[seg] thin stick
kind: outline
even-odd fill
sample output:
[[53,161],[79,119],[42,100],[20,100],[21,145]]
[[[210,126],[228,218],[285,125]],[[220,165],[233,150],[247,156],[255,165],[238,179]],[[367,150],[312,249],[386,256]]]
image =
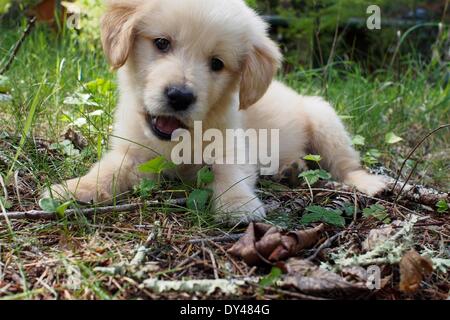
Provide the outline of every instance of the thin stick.
[[[78,213],[87,216],[91,216],[97,214],[104,214],[114,212],[127,212],[137,210],[143,206],[157,207],[162,205],[173,206],[184,206],[187,200],[183,198],[181,199],[168,200],[163,202],[157,201],[150,201],[142,203],[120,205],[116,206],[110,206],[94,208],[78,209],[70,209],[65,212],[65,216],[72,216]],[[6,212],[6,217],[10,219],[18,219],[41,220],[39,219],[48,220],[53,220],[57,218],[57,214],[49,212],[34,210],[24,212]],[[0,216],[0,219],[4,219],[5,216]]]
[[217,242],[233,242],[238,240],[244,236],[244,233],[241,233],[237,234],[231,234],[223,236],[212,237],[208,238],[202,238],[189,240],[188,242],[192,244],[197,244],[210,241]]
[[[284,290],[273,287],[268,287],[263,289],[267,290],[280,294],[298,299],[305,300],[330,300],[325,298],[308,295],[297,292]],[[255,287],[258,287],[256,284]]]
[[205,248],[205,250],[209,255],[212,265],[215,279],[219,279],[218,269],[217,265],[216,260],[212,251],[210,248]]
[[12,64],[26,38],[31,32],[34,26],[36,21],[36,17],[34,17],[29,20],[26,28],[23,32],[20,38],[16,43],[12,50],[12,51],[4,67],[0,70],[0,75],[4,74],[8,71]]
[[306,260],[311,261],[315,259],[322,251],[322,250],[331,246],[335,240],[345,233],[348,230],[343,230],[345,231],[340,232],[333,236],[329,238],[323,243],[319,247],[311,256],[306,259]]

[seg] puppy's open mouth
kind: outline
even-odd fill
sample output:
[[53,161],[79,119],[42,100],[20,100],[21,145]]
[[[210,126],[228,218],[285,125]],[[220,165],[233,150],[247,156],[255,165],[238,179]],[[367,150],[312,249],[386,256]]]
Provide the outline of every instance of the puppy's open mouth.
[[173,132],[179,129],[186,129],[187,127],[181,121],[174,117],[170,116],[154,116],[147,114],[146,118],[154,134],[159,138],[163,140],[171,140]]

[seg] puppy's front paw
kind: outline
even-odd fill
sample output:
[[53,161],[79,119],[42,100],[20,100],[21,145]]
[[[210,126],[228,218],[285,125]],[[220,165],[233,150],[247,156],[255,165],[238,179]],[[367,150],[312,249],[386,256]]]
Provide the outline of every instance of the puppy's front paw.
[[76,200],[85,203],[91,203],[106,202],[111,200],[113,195],[107,190],[109,189],[99,183],[95,183],[83,178],[78,178],[70,180],[58,185],[53,185],[50,189],[42,193],[42,198],[53,198],[61,200]]
[[266,216],[266,211],[262,202],[253,194],[236,196],[226,196],[225,194],[215,200],[216,218],[217,222],[232,226],[240,224],[248,224],[251,222],[263,221]]
[[343,183],[356,187],[360,191],[368,195],[373,196],[381,192],[386,189],[387,185],[387,179],[382,176],[374,175],[370,174],[363,170],[357,170],[359,171],[350,172],[345,179]]

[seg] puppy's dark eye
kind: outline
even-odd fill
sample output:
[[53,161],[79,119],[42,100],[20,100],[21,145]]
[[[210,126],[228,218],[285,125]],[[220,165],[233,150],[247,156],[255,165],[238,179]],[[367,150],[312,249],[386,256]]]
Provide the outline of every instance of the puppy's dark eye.
[[218,72],[224,69],[224,64],[220,59],[216,58],[212,58],[211,63],[211,69],[216,72]]
[[170,41],[164,38],[158,38],[154,40],[154,43],[158,50],[162,51],[163,52],[167,52],[170,48]]

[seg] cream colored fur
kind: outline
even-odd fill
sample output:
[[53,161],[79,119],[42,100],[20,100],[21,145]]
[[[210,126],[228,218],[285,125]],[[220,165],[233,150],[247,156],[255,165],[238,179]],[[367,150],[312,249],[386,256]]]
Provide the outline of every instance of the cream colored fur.
[[[118,70],[120,97],[115,116],[114,137],[111,142],[110,152],[84,176],[52,187],[52,196],[65,197],[71,196],[83,202],[111,200],[115,196],[127,191],[144,177],[135,167],[159,154],[169,159],[174,143],[159,140],[151,131],[145,119],[145,112],[155,115],[173,115],[161,101],[164,88],[171,83],[184,83],[193,88],[197,96],[197,102],[188,110],[176,115],[190,128],[195,120],[203,121],[203,129],[216,128],[223,131],[228,128],[243,128],[280,129],[280,167],[302,158],[311,149],[323,157],[323,166],[331,172],[334,177],[368,194],[374,194],[383,189],[385,185],[382,177],[370,175],[361,168],[358,154],[352,147],[348,134],[332,107],[320,97],[303,97],[281,83],[272,80],[280,63],[281,55],[277,46],[267,37],[266,24],[241,0],[118,0],[107,2],[107,10],[102,22],[102,40],[106,55],[112,66]],[[249,165],[213,165],[215,180],[212,186],[218,220],[231,224],[259,220],[265,218],[265,208],[254,192],[258,167]],[[160,37],[169,38],[172,44],[171,52],[164,54],[155,49],[153,40]],[[210,57],[219,57],[225,63],[225,70],[213,73],[209,67]],[[176,173],[184,178],[192,178],[199,166],[186,166],[178,167]]]

